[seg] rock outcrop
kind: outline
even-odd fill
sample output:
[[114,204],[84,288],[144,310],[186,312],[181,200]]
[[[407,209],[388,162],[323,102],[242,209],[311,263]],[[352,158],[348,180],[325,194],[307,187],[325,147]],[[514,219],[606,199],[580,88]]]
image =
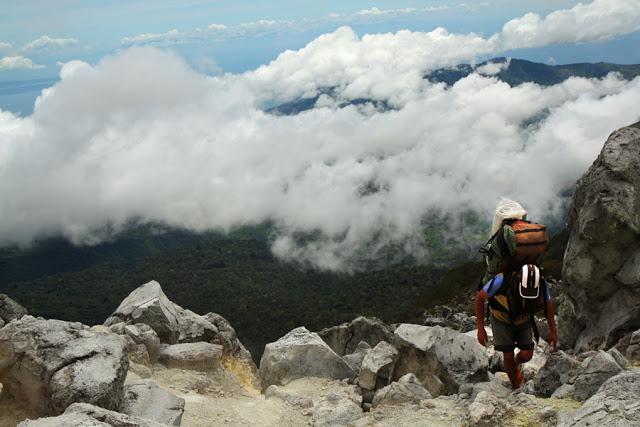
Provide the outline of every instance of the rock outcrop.
[[376,392],[372,403],[374,408],[381,405],[391,405],[414,404],[426,399],[431,399],[432,397],[429,392],[425,389],[415,375],[411,374],[406,374],[397,381],[387,386],[382,388]]
[[166,425],[175,426],[180,426],[182,417],[184,412],[185,400],[176,396],[168,391],[161,388],[153,381],[147,379],[128,382],[125,386],[125,394],[122,412],[128,415],[158,422]]
[[598,425],[603,426],[624,427],[636,425],[640,422],[640,372],[625,372],[617,375],[607,380],[594,395],[587,400],[570,419],[557,423],[562,427],[594,426]]
[[30,316],[25,316],[18,320],[10,323],[0,330],[0,380],[9,394],[28,408],[30,412],[40,415],[54,415],[62,413],[73,402],[86,402],[109,409],[117,410],[121,409],[123,398],[123,385],[129,365],[124,341],[115,334],[96,332],[81,324],[55,320],[36,319]]
[[376,389],[380,382],[385,383],[382,385],[387,385],[392,379],[394,366],[399,354],[396,348],[383,340],[372,349],[367,352],[362,363],[358,379],[358,384],[362,389],[372,390]]
[[[479,345],[476,339],[451,329],[437,326],[432,327],[409,324],[402,324],[395,330],[393,343],[400,353],[399,358],[395,365],[394,378],[398,379],[408,373],[414,373],[432,395],[436,396],[442,393],[448,394],[457,393],[460,384],[487,381],[488,359],[485,349]],[[438,382],[444,386],[439,390]]]
[[18,427],[166,427],[166,424],[159,423],[154,421],[127,415],[85,403],[76,403],[69,406],[61,416],[41,418],[34,420],[27,420],[18,424]]
[[560,387],[564,384],[573,383],[580,368],[580,363],[572,357],[561,351],[559,351],[550,355],[545,363],[535,376],[534,383],[536,391],[542,396],[549,397]]
[[22,306],[8,296],[4,294],[0,294],[0,329],[6,324],[14,320],[19,320],[24,316],[28,314],[27,309]]
[[574,384],[575,390],[572,397],[583,402],[594,394],[606,380],[622,372],[623,371],[612,356],[604,351],[601,351],[596,354],[585,361],[585,365],[576,378]]
[[393,336],[393,332],[391,328],[383,322],[376,318],[366,317],[361,317],[356,318],[351,322],[328,328],[321,330],[318,334],[334,352],[341,356],[354,353],[359,343],[364,342],[373,348],[381,341],[391,342]]
[[159,361],[166,366],[171,368],[188,369],[203,371],[216,370],[220,365],[220,361],[222,354],[222,346],[203,342],[187,343],[163,346],[160,350]]
[[640,327],[640,127],[629,126],[612,133],[595,162],[578,182],[570,212],[570,236],[564,259],[563,274],[566,284],[563,290],[564,296],[559,307],[559,341],[562,346],[580,351],[611,347],[624,335]]
[[339,356],[315,333],[309,331],[302,326],[291,331],[276,342],[267,344],[260,363],[260,376],[263,390],[272,384],[284,385],[295,379],[305,377],[314,377],[338,379],[355,378],[355,371]]

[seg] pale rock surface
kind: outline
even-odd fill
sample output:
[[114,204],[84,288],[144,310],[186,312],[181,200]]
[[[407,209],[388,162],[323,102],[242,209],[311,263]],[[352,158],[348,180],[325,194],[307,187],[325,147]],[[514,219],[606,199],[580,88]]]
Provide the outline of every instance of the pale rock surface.
[[143,323],[134,324],[124,325],[123,328],[124,333],[132,339],[137,345],[142,345],[146,348],[149,359],[151,363],[157,361],[160,351],[160,340],[157,334],[150,326]]
[[74,403],[68,407],[64,413],[56,417],[39,418],[35,420],[27,420],[18,424],[18,427],[123,427],[162,427],[166,425],[154,421],[136,417],[129,416],[121,413],[107,410],[103,408],[84,403]]
[[312,425],[318,427],[345,427],[356,420],[363,416],[363,412],[361,407],[362,401],[355,401],[348,395],[340,393],[330,393],[316,405],[313,411],[312,421]]
[[640,371],[624,372],[608,379],[594,395],[590,397],[572,417],[559,423],[560,427],[580,427],[593,426],[626,427],[640,424]]
[[96,332],[81,324],[54,320],[37,319],[30,316],[25,316],[18,320],[10,323],[0,330],[0,381],[4,386],[6,392],[27,407],[30,412],[39,416],[61,414],[70,403],[85,402],[116,410],[121,407],[123,394],[122,389],[128,367],[128,360],[124,342],[116,334]]
[[402,324],[395,330],[393,343],[400,353],[394,372],[394,378],[398,379],[408,373],[414,373],[432,395],[436,395],[430,383],[435,375],[444,385],[444,392],[448,394],[457,393],[460,384],[484,381],[487,379],[488,359],[485,348],[479,345],[476,339],[451,329],[436,326],[431,327],[409,324]]
[[355,349],[353,353],[346,355],[342,357],[356,373],[359,373],[365,356],[367,352],[372,348],[366,341],[361,341]]
[[0,294],[0,328],[6,324],[12,321],[21,319],[24,316],[28,314],[27,309],[22,306],[8,296],[4,294]]
[[389,385],[377,391],[373,399],[373,407],[377,407],[381,405],[398,405],[418,403],[423,400],[432,398],[431,394],[426,390],[415,375],[409,373],[400,378],[397,382],[393,382]]
[[391,342],[393,338],[393,332],[391,328],[383,322],[376,318],[359,316],[351,322],[342,324],[334,327],[324,329],[317,333],[329,346],[334,352],[341,356],[351,354],[356,352],[356,348],[360,342],[366,342],[369,346],[374,347],[381,341]]
[[203,342],[197,342],[195,343],[187,343],[162,346],[160,350],[159,362],[168,367],[197,370],[201,371],[214,370],[219,368],[222,355],[222,346]]
[[128,415],[151,420],[164,424],[174,426],[180,426],[184,410],[185,403],[184,399],[177,397],[172,393],[158,386],[154,381],[146,379],[127,382],[124,389],[124,402],[121,412]]
[[355,377],[355,373],[351,367],[326,344],[316,333],[312,333],[302,326],[291,331],[277,341],[266,345],[260,364],[260,376],[263,390],[272,384],[284,385],[295,379],[305,377],[314,377],[340,379]]
[[379,382],[385,383],[386,386],[391,380],[395,363],[399,355],[398,350],[386,341],[381,341],[372,349],[367,352],[362,363],[358,379],[358,385],[364,389],[370,390],[374,390]]
[[475,398],[469,407],[469,417],[472,425],[494,425],[496,420],[501,419],[506,409],[505,406],[504,401],[486,391],[481,391]]
[[541,395],[547,397],[551,396],[555,390],[564,384],[573,382],[580,368],[580,363],[572,357],[560,350],[550,354],[545,363],[538,371],[534,378],[534,383],[536,391]]
[[574,384],[575,388],[573,396],[578,400],[583,401],[592,396],[606,380],[622,372],[622,368],[618,365],[613,357],[605,351],[601,351],[589,359],[584,370],[581,371],[577,376]]
[[563,290],[564,296],[558,310],[558,320],[560,344],[581,351],[611,347],[627,332],[640,327],[640,128],[634,125],[617,130],[610,135],[597,159],[577,184],[569,214],[570,235],[564,258],[563,276],[567,284]]

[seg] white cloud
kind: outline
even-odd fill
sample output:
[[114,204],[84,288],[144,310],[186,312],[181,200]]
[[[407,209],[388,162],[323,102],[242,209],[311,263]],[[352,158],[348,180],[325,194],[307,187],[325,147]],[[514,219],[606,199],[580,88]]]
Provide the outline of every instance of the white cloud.
[[393,14],[408,14],[416,12],[418,10],[415,8],[408,8],[398,9],[386,10],[382,10],[376,7],[372,7],[372,8],[359,11],[354,14],[356,15],[365,16],[372,15],[377,16]]
[[534,13],[527,13],[523,17],[511,20],[504,25],[501,32],[497,36],[497,43],[503,50],[529,48],[559,43],[571,43],[604,40],[609,39],[617,35],[630,33],[640,30],[640,0],[595,0],[587,4],[580,3],[570,9],[553,12],[543,18]]
[[10,43],[4,42],[0,42],[0,51],[9,50],[13,47],[12,46]]
[[148,44],[152,44],[169,45],[178,44],[184,41],[188,33],[180,32],[175,28],[164,33],[145,33],[130,37],[125,37],[120,40],[123,45]]
[[78,44],[79,40],[72,38],[53,38],[46,35],[44,35],[32,41],[23,47],[22,51],[27,53],[40,52],[45,52],[63,49]]
[[[77,62],[62,65],[61,81],[40,96],[33,115],[23,119],[0,111],[0,201],[0,242],[28,242],[37,236],[62,234],[80,243],[93,243],[122,228],[133,218],[199,230],[231,228],[270,221],[279,231],[272,250],[280,257],[307,261],[322,268],[348,269],[368,259],[388,259],[388,244],[394,245],[394,255],[411,255],[424,262],[430,251],[422,236],[423,221],[430,216],[449,214],[446,224],[463,243],[475,244],[459,215],[471,211],[488,220],[499,196],[510,196],[524,204],[533,220],[558,220],[567,192],[595,158],[610,131],[638,120],[640,77],[628,83],[613,74],[601,80],[574,78],[549,88],[527,83],[513,88],[495,78],[474,73],[450,87],[425,81],[424,71],[494,53],[501,46],[497,38],[452,34],[441,28],[428,33],[404,32],[357,37],[351,29],[345,28],[320,37],[298,51],[283,52],[274,62],[244,74],[208,77],[191,69],[177,55],[147,47],[132,47],[93,66]],[[335,89],[321,98],[314,109],[295,116],[274,116],[261,111],[264,102],[317,94],[326,87]],[[372,105],[337,107],[343,100],[364,97],[381,100],[395,107],[392,111],[379,111]],[[299,234],[319,236],[301,246]]]
[[12,56],[8,57],[4,57],[0,59],[0,71],[10,70],[29,69],[29,70],[46,68],[45,66],[33,63],[32,59],[22,56]]
[[508,58],[505,62],[488,62],[483,65],[476,68],[475,71],[482,75],[491,76],[499,74],[502,71],[508,69],[512,58]]

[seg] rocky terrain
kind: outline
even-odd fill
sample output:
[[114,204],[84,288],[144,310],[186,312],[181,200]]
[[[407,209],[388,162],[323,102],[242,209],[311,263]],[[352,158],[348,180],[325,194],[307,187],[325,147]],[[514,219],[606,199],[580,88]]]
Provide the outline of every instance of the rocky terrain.
[[420,324],[386,324],[376,318],[364,317],[314,333],[301,325],[265,347],[258,368],[228,322],[216,313],[201,315],[173,303],[157,282],[151,281],[132,291],[100,326],[29,316],[26,309],[8,296],[0,294],[0,426],[206,426],[219,425],[254,426],[393,426],[404,425],[480,426],[484,425],[535,426],[639,425],[640,421],[640,274],[638,200],[640,152],[640,128],[626,127],[612,134],[598,159],[578,184],[572,207],[571,234],[564,264],[565,280],[553,288],[559,299],[559,323],[562,349],[554,353],[542,338],[531,361],[524,366],[525,385],[513,392],[502,368],[501,355],[477,343],[473,317],[459,307],[441,306],[424,315]]

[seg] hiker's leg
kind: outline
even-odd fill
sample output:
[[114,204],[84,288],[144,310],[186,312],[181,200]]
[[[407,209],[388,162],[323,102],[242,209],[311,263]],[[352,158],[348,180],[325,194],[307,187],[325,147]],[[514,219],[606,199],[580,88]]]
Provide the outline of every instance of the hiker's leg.
[[530,361],[533,355],[533,350],[521,350],[517,353],[516,358],[516,364],[519,365],[526,362]]
[[513,351],[506,352],[506,350],[503,354],[503,363],[505,371],[509,378],[513,388],[517,388],[520,384],[518,378],[518,370]]

